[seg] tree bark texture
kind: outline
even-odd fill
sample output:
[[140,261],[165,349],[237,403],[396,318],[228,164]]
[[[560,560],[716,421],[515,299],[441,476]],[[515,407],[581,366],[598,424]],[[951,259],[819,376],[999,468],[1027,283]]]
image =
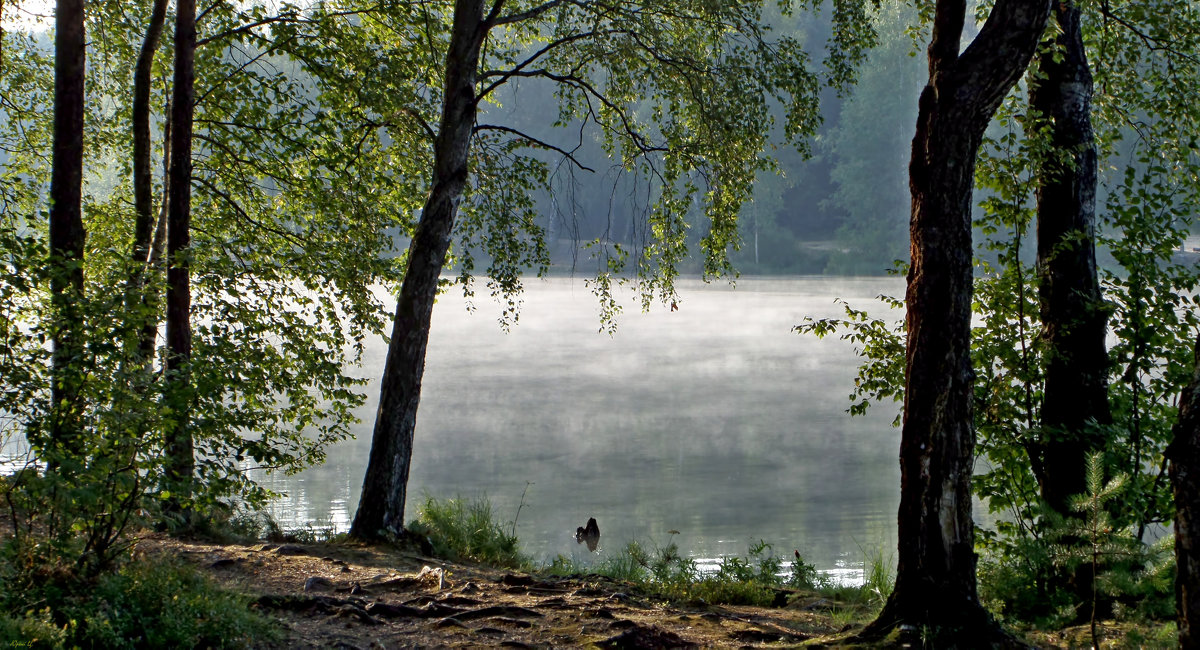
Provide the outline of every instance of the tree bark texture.
[[190,488],[195,463],[192,437],[189,426],[191,391],[189,372],[192,345],[190,322],[190,215],[194,89],[194,52],[196,39],[195,0],[177,0],[175,35],[175,63],[171,118],[171,159],[169,175],[167,254],[168,269],[166,341],[166,399],[172,412],[165,433],[167,481],[185,495]]
[[1051,124],[1052,156],[1064,156],[1043,161],[1037,197],[1038,272],[1042,335],[1046,345],[1045,385],[1042,412],[1043,438],[1037,448],[1041,457],[1035,465],[1044,500],[1059,513],[1070,515],[1070,496],[1085,492],[1087,456],[1104,445],[1090,425],[1111,423],[1107,384],[1108,360],[1105,342],[1107,317],[1100,289],[1095,254],[1095,211],[1097,172],[1097,156],[1090,117],[1092,80],[1081,31],[1081,12],[1073,2],[1057,2],[1053,11],[1060,29],[1055,48],[1038,56],[1043,76],[1030,87],[1030,107]]
[[84,276],[83,265],[85,234],[81,212],[85,94],[85,53],[84,0],[59,0],[56,5],[54,121],[49,217],[50,269],[53,312],[53,346],[51,370],[51,387],[52,397],[50,431],[51,440],[69,452],[77,448],[80,431],[80,396],[84,343],[82,316],[79,305],[83,297]]
[[1169,472],[1176,509],[1176,517],[1174,523],[1177,571],[1176,580],[1176,609],[1179,634],[1179,647],[1185,649],[1200,648],[1200,546],[1197,542],[1200,531],[1200,336],[1195,349],[1192,379],[1181,394],[1179,419],[1173,430],[1173,440],[1168,448]]
[[135,212],[134,237],[131,247],[130,271],[126,293],[127,336],[137,336],[136,348],[138,357],[143,363],[151,357],[158,324],[152,316],[158,303],[144,293],[145,277],[150,270],[155,224],[151,167],[151,114],[150,101],[153,63],[165,22],[168,0],[155,0],[150,19],[135,68],[131,119],[133,134],[133,181]]
[[431,188],[409,250],[409,264],[399,295],[383,378],[371,449],[358,508],[350,532],[352,536],[362,539],[379,539],[402,534],[410,463],[432,310],[457,211],[467,181],[469,147],[476,116],[476,82],[480,51],[487,30],[483,0],[457,0],[446,64],[445,91],[440,128],[434,143],[435,160]]
[[974,375],[970,355],[970,309],[973,289],[971,204],[976,153],[987,125],[1002,100],[1027,68],[1048,18],[1049,0],[999,0],[975,40],[961,53],[960,42],[966,16],[964,0],[938,0],[928,54],[930,79],[921,96],[909,171],[912,199],[910,228],[912,261],[907,284],[907,345],[904,416],[900,454],[902,484],[898,523],[899,546],[896,585],[880,616],[860,635],[878,639],[898,627],[903,635],[932,631],[939,646],[988,645],[1007,641],[978,602],[970,487],[975,439],[972,408]]

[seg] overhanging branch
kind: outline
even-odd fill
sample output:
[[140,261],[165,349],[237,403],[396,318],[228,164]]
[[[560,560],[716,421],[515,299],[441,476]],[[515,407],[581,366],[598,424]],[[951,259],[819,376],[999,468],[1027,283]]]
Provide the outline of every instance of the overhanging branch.
[[570,151],[544,141],[527,134],[517,129],[505,126],[484,124],[475,126],[473,131],[477,133],[485,130],[505,132],[515,135],[519,138],[528,142],[533,146],[557,152],[580,169],[592,172],[596,171],[580,162],[574,157],[574,151],[578,149],[578,146]]

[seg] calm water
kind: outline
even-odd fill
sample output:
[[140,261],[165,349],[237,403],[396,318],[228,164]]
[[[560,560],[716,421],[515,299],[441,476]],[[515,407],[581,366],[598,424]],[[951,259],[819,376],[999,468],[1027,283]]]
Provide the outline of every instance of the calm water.
[[[410,482],[409,518],[425,493],[439,497],[488,495],[501,519],[511,522],[528,487],[516,527],[526,553],[547,561],[560,553],[588,563],[632,540],[658,546],[674,540],[685,553],[703,561],[745,553],[749,544],[762,538],[787,557],[797,548],[809,561],[852,580],[866,549],[894,549],[899,486],[898,431],[889,425],[897,407],[883,404],[865,418],[845,415],[856,361],[849,344],[791,333],[804,316],[841,316],[836,296],[881,313],[876,294],[902,295],[901,278],[815,278],[741,279],[736,286],[683,283],[678,312],[659,307],[644,315],[628,294],[616,336],[598,333],[597,302],[581,280],[531,281],[518,324],[506,335],[497,324],[498,307],[482,296],[471,313],[458,293],[442,297],[435,309]],[[360,491],[378,388],[372,383],[356,439],[332,448],[326,464],[291,477],[265,477],[267,484],[288,495],[273,507],[273,515],[287,528],[307,523],[346,530]],[[572,535],[590,517],[597,518],[602,534],[600,551],[592,556]],[[374,379],[381,375],[385,346],[377,342],[361,372]]]

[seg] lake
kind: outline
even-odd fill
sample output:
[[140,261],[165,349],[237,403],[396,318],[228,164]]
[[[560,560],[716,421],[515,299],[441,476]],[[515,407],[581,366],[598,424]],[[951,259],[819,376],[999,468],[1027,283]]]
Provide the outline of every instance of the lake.
[[[860,578],[863,555],[881,547],[885,558],[893,555],[899,488],[899,430],[890,426],[899,406],[885,403],[854,419],[845,413],[857,361],[850,344],[791,332],[806,317],[841,316],[838,296],[882,316],[887,310],[873,298],[880,293],[903,296],[902,278],[753,277],[729,284],[682,281],[677,312],[658,304],[647,314],[627,291],[615,336],[599,332],[598,303],[581,279],[530,280],[518,324],[506,334],[497,323],[500,309],[481,290],[472,312],[456,290],[440,298],[435,308],[412,464],[407,518],[413,518],[424,493],[438,497],[487,495],[501,521],[513,521],[525,552],[546,562],[560,553],[587,564],[636,540],[652,548],[675,541],[682,552],[709,566],[723,556],[744,554],[760,538],[789,559],[794,548],[818,568],[849,582]],[[327,463],[293,476],[263,476],[266,486],[287,494],[270,511],[283,526],[347,529],[357,503],[369,446],[386,345],[373,343],[361,373],[373,379],[354,439],[330,448]],[[574,530],[595,516],[603,536],[596,555],[574,541]]]

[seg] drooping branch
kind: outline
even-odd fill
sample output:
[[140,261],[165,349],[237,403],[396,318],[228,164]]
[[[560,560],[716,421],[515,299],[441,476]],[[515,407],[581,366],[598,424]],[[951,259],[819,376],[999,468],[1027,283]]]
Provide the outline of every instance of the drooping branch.
[[196,47],[200,47],[209,43],[216,41],[223,40],[239,35],[248,33],[258,27],[274,24],[287,24],[306,23],[311,21],[299,18],[295,12],[287,13],[262,19],[217,33],[197,40]]
[[596,170],[583,164],[575,158],[574,152],[577,151],[580,145],[569,151],[534,137],[514,128],[500,125],[476,125],[473,132],[477,132],[488,130],[510,133],[525,141],[536,147],[554,151],[560,154],[580,169],[592,172]]
[[570,74],[557,74],[545,69],[534,69],[536,70],[513,71],[510,76],[514,77],[543,78],[576,88],[593,97],[619,116],[624,134],[628,135],[637,149],[642,154],[667,151],[668,148],[655,145],[637,129],[629,120],[629,115],[593,85],[581,76]]
[[606,30],[602,31],[592,31],[575,34],[552,41],[538,50],[508,71],[490,71],[484,72],[479,75],[480,80],[496,77],[500,78],[490,84],[476,95],[477,102],[482,100],[497,88],[503,85],[514,76],[520,76],[520,73],[543,56],[557,48],[600,35],[606,35],[622,33],[622,30]]

